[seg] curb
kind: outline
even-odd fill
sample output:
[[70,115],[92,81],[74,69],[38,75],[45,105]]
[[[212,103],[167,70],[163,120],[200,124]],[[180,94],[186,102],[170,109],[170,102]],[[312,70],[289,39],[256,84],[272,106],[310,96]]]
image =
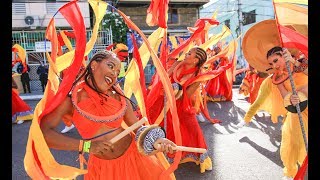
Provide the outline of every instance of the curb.
[[39,100],[43,98],[43,95],[31,95],[27,96],[20,96],[22,100]]
[[[43,95],[29,95],[25,96],[21,96],[20,95],[21,99],[26,100],[41,100],[43,97]],[[238,88],[241,86],[239,85],[233,85],[232,88]]]

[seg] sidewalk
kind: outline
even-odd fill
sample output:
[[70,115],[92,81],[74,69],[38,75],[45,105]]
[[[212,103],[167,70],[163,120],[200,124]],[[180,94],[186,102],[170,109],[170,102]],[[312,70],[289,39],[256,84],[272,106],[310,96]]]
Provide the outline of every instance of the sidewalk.
[[41,91],[32,91],[32,93],[27,93],[23,94],[25,93],[20,93],[19,96],[24,100],[38,100],[42,99],[43,95],[43,92]]
[[[43,92],[41,91],[33,91],[32,93],[28,93],[24,94],[22,92],[19,96],[24,100],[38,100],[42,99],[43,95]],[[233,88],[239,88],[240,85],[233,85]]]

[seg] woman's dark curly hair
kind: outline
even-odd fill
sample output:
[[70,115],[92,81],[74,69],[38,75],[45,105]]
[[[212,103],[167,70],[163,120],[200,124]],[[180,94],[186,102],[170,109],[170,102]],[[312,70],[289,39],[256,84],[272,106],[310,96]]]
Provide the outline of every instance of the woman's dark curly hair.
[[195,47],[196,51],[196,58],[200,59],[198,60],[200,61],[196,64],[196,68],[197,66],[198,68],[195,75],[199,75],[198,74],[200,70],[200,69],[205,62],[206,62],[207,58],[207,54],[205,50],[199,47]]
[[[117,59],[120,61],[117,57],[116,54],[110,51],[109,51],[103,50],[105,51],[98,51],[98,52],[94,54],[89,63],[83,71],[77,78],[73,84],[73,86],[76,84],[83,78],[85,82],[89,87],[95,91],[102,97],[108,96],[99,90],[96,82],[93,75],[91,67],[91,63],[94,61],[100,62],[105,59],[109,59],[112,58]],[[124,97],[129,100],[134,108],[135,109],[137,105],[131,100],[122,94],[122,92],[119,92],[119,90],[113,86],[110,88],[117,93],[119,95]],[[89,84],[88,79],[91,79],[92,85],[92,86]]]

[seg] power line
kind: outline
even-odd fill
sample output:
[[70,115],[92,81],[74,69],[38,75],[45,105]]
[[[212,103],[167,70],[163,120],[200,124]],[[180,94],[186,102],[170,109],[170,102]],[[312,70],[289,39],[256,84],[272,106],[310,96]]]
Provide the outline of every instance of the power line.
[[[242,17],[241,4],[240,0],[238,0],[238,12],[237,10],[238,14],[239,25],[238,28],[236,29],[237,37],[238,36],[240,36],[239,39],[240,55],[241,58],[242,56],[242,36],[241,38],[242,30],[242,24],[243,22]],[[239,31],[237,31],[237,30],[239,27]]]

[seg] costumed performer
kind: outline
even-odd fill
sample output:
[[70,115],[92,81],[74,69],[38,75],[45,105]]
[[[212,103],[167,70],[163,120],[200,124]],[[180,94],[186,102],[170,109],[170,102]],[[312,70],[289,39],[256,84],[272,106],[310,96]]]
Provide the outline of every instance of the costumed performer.
[[[195,77],[200,73],[202,66],[207,59],[207,54],[202,48],[194,47],[185,55],[184,61],[177,61],[168,69],[168,73],[171,79],[171,82],[175,91],[179,90],[176,96],[176,103],[177,107],[182,140],[182,146],[201,148],[208,149],[204,136],[196,118],[196,114],[197,110],[194,110],[194,100],[200,93],[199,91],[201,82],[189,83],[189,80]],[[206,170],[212,170],[212,163],[211,159],[208,155],[208,153],[203,154],[190,152],[182,152],[182,157],[180,163],[193,162],[200,166],[200,171],[202,174]],[[163,92],[160,91],[158,97],[150,106],[149,110],[150,124],[154,124],[158,116],[161,114],[164,107],[164,99]],[[167,125],[166,130],[167,134],[167,138],[174,142],[175,142],[171,112],[166,113],[166,120],[161,122],[160,126],[164,127],[164,121],[166,121]],[[175,154],[167,154],[168,162],[172,163]],[[185,100],[192,101],[192,108],[191,108],[185,104]],[[161,89],[161,81],[152,88],[157,88]],[[184,87],[185,83],[189,86]],[[184,91],[181,89],[187,89]]]
[[272,74],[262,82],[257,98],[245,115],[244,120],[245,122],[249,123],[258,110],[264,110],[270,113],[272,122],[277,123],[277,117],[280,115],[284,116],[282,129],[282,133],[280,149],[280,156],[284,166],[284,179],[292,179],[296,174],[298,170],[298,164],[301,166],[307,154],[299,119],[295,106],[298,102],[299,104],[306,137],[308,140],[308,109],[307,105],[308,89],[308,77],[304,72],[307,68],[307,59],[302,60],[298,67],[296,64],[290,63],[294,82],[298,95],[293,95],[291,86],[285,62],[287,61],[294,62],[288,49],[280,48],[280,41],[275,20],[266,20],[256,24],[248,30],[243,39],[243,49],[245,57],[250,65],[259,71]]
[[268,75],[267,73],[259,72],[250,66],[250,69],[246,71],[245,76],[239,88],[239,94],[243,94],[245,96],[249,96],[248,100],[250,103],[251,104],[255,101],[258,94],[259,89],[263,81]]
[[20,96],[19,97],[18,87],[16,83],[13,78],[16,74],[13,74],[12,77],[12,122],[15,123],[20,124],[24,122],[26,120],[32,120],[33,118],[33,112],[31,108],[26,102],[22,100]]
[[[134,113],[129,99],[124,96],[122,91],[119,87],[115,85],[120,69],[120,61],[113,52],[103,51],[95,54],[83,73],[77,78],[69,95],[58,107],[48,114],[44,116],[41,122],[41,129],[47,143],[50,148],[61,150],[78,151],[80,155],[84,153],[89,153],[89,158],[87,166],[88,173],[84,175],[84,179],[124,179],[137,180],[144,179],[148,180],[153,179],[159,179],[159,176],[165,169],[160,162],[153,154],[160,152],[168,152],[173,153],[172,147],[176,145],[164,137],[164,132],[160,127],[150,126],[151,127],[143,126],[138,129],[136,135],[137,140],[142,133],[146,134],[144,141],[144,147],[137,147],[133,133],[128,135],[113,144],[109,140],[125,130],[120,126],[123,121],[129,126],[138,121]],[[72,116],[72,121],[82,138],[82,139],[71,138],[59,133],[54,130],[64,116]],[[161,145],[160,149],[157,145]],[[145,153],[140,153],[141,150]]]
[[[205,89],[207,93],[207,100],[215,102],[216,101],[228,101],[232,100],[232,86],[233,82],[229,80],[227,76],[227,71],[229,70],[226,70],[213,79],[208,81],[205,87]],[[223,66],[229,63],[228,61],[229,61],[227,57],[222,57],[218,60],[213,62],[209,68],[215,70],[213,69],[218,69],[219,66]],[[215,47],[212,53],[212,57],[213,56],[217,54],[221,51],[221,47],[216,46],[218,47]]]

